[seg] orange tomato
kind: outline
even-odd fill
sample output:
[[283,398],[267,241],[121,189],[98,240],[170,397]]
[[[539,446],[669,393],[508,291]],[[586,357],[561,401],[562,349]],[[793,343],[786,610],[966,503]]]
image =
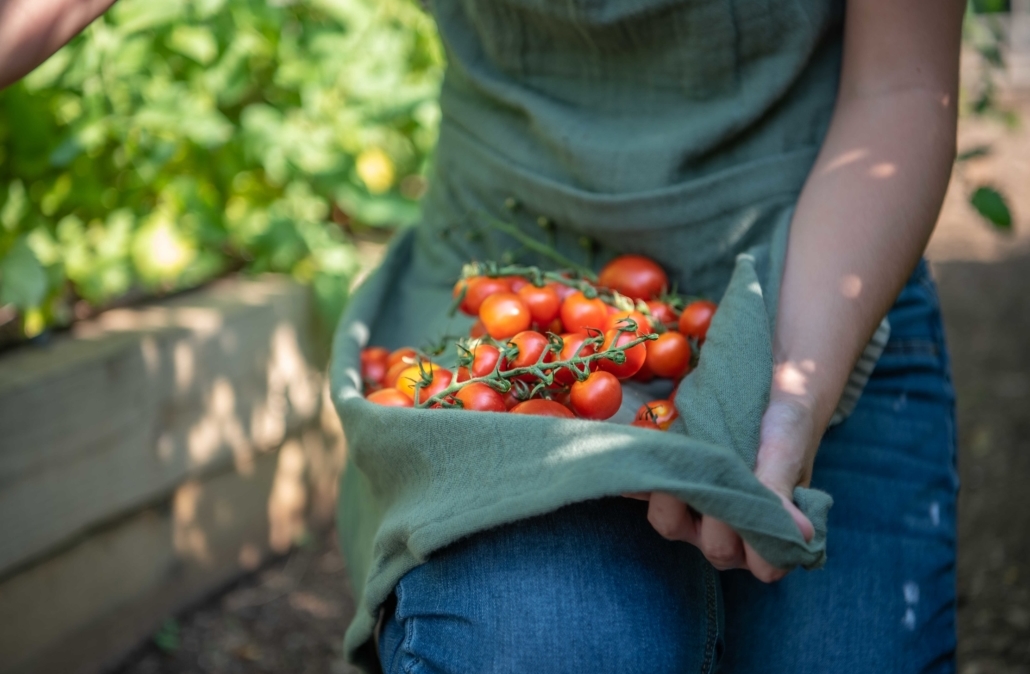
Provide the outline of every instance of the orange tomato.
[[581,291],[577,291],[562,302],[560,313],[561,319],[565,329],[570,332],[584,332],[589,328],[603,330],[608,316],[608,307],[600,298],[588,299]]
[[542,328],[548,327],[559,315],[561,307],[561,301],[554,289],[548,286],[538,287],[527,283],[516,292],[529,308],[533,323]]
[[715,303],[703,300],[699,300],[691,303],[686,306],[679,319],[679,331],[685,335],[693,337],[703,342],[717,307]]
[[622,294],[633,299],[650,300],[660,295],[668,285],[668,278],[664,270],[657,263],[650,259],[639,255],[622,255],[609,262],[601,271],[598,277],[599,284],[617,291]]
[[653,421],[662,431],[667,430],[674,420],[679,416],[675,406],[670,400],[656,400],[645,404],[638,409],[635,419],[638,421],[648,420]]
[[555,401],[543,399],[532,399],[520,403],[511,408],[510,412],[514,414],[524,414],[553,417],[566,418],[574,418],[573,413],[566,407]]
[[507,279],[479,276],[468,279],[465,297],[460,307],[463,312],[471,316],[477,316],[485,299],[495,294],[511,292]]
[[646,366],[655,376],[675,379],[681,378],[689,371],[691,356],[691,349],[688,339],[680,333],[673,331],[669,331],[659,336],[657,340],[646,343],[647,356],[646,361]]
[[411,398],[394,388],[382,388],[368,395],[366,399],[373,403],[385,406],[396,407],[413,407],[414,404]]
[[[450,385],[453,375],[449,370],[427,362],[421,362],[421,368],[417,365],[411,366],[400,373],[396,385],[397,389],[414,400],[416,388],[418,388],[418,401],[423,402],[445,389]],[[423,370],[429,378],[427,382],[423,377]]]
[[497,341],[507,339],[529,328],[532,320],[529,309],[518,295],[510,292],[503,292],[491,295],[485,299],[479,309],[479,316],[488,334]]

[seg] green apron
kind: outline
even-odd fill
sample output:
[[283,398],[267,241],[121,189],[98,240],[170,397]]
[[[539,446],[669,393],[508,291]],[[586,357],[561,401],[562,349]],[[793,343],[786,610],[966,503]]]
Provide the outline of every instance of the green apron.
[[[331,373],[332,396],[347,435],[349,456],[340,491],[338,523],[358,610],[344,640],[347,656],[371,672],[379,668],[372,637],[380,608],[401,576],[443,546],[480,530],[546,512],[577,501],[636,491],[665,491],[728,523],[774,565],[817,567],[824,561],[828,494],[799,488],[794,499],[815,524],[816,536],[807,544],[777,498],[751,474],[771,379],[773,322],[792,209],[828,126],[838,85],[842,7],[826,0],[436,0],[434,9],[450,62],[441,97],[442,128],[421,224],[395,238],[382,265],[354,296],[335,336]],[[363,346],[421,346],[468,330],[470,320],[446,315],[463,262],[505,257],[554,267],[485,223],[490,218],[508,219],[526,235],[549,242],[569,257],[596,267],[620,252],[641,253],[661,262],[681,291],[720,301],[698,367],[685,379],[675,401],[682,417],[666,434],[613,423],[441,410],[390,409],[366,402],[360,393],[359,354]],[[628,391],[617,421],[623,421],[656,391]]]

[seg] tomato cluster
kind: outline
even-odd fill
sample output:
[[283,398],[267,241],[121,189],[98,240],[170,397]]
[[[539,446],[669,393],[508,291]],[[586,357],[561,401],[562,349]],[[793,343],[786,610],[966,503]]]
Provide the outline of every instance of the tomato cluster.
[[[691,371],[717,306],[705,300],[686,302],[669,292],[668,276],[656,262],[642,256],[624,255],[607,264],[596,278],[570,272],[543,272],[534,267],[471,266],[453,290],[457,309],[477,319],[467,339],[458,340],[458,364],[455,373],[434,363],[432,358],[406,346],[391,352],[381,347],[366,348],[361,355],[362,376],[369,401],[388,406],[446,408],[604,420],[613,416],[622,404],[622,379],[648,381],[656,377],[678,381]],[[632,425],[665,431],[677,415],[670,399],[644,404]]]

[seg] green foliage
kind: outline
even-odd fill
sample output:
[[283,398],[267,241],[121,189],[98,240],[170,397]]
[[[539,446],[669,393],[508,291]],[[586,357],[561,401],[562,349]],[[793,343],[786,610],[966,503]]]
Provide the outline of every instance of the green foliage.
[[994,189],[986,186],[981,186],[974,191],[970,198],[970,202],[979,213],[998,230],[1011,231],[1012,227],[1012,217],[1004,196]]
[[435,100],[444,61],[431,20],[410,0],[304,0],[290,4],[256,0],[124,0],[22,82],[0,93],[0,305],[15,305],[27,335],[69,321],[75,301],[99,306],[132,290],[162,292],[192,286],[232,269],[285,272],[312,284],[328,322],[339,313],[358,260],[342,225],[402,225],[414,219],[439,115]]

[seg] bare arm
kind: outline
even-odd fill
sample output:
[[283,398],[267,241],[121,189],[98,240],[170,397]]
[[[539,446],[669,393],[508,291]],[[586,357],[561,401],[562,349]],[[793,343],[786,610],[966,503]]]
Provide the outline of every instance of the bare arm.
[[113,4],[114,0],[0,0],[0,90],[12,84],[43,62]]
[[[965,0],[848,0],[841,86],[830,129],[802,192],[793,217],[774,340],[775,369],[769,407],[764,417],[755,476],[779,495],[807,539],[812,535],[812,525],[791,502],[794,487],[808,484],[819,443],[855,363],[878,324],[896,298],[925,247],[939,212],[954,160],[960,36]],[[694,518],[685,506],[667,494],[653,494],[648,518],[661,534],[696,544],[717,568],[749,568],[760,580],[773,581],[785,574],[764,561],[725,524],[708,517]]]

